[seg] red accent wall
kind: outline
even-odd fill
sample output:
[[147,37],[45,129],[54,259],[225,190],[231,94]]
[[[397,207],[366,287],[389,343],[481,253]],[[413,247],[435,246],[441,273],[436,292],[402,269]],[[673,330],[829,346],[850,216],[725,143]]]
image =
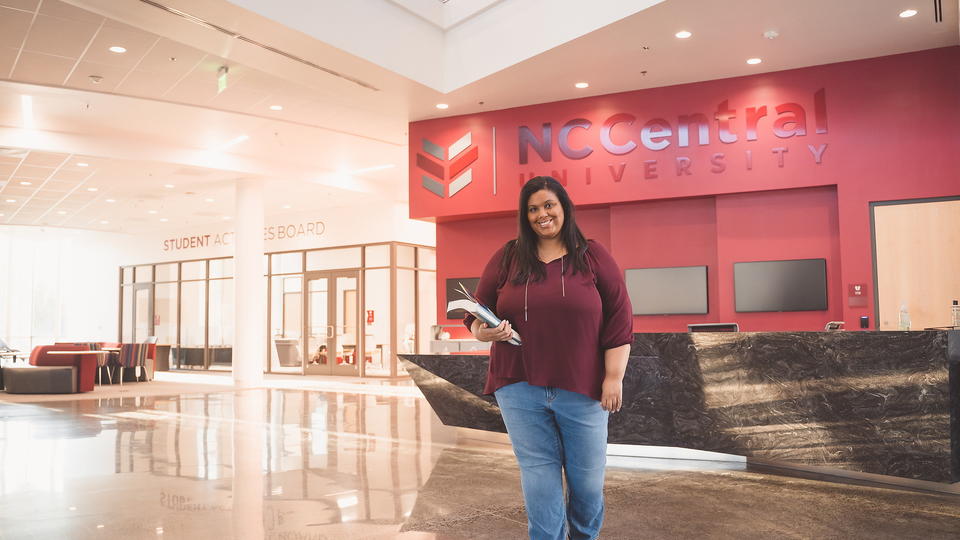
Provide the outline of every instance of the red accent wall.
[[[683,331],[689,322],[739,322],[744,330],[820,330],[828,320],[845,320],[852,330],[861,315],[873,316],[873,291],[866,307],[847,306],[846,284],[873,282],[869,202],[960,195],[960,180],[955,161],[960,152],[960,69],[960,46],[899,55],[663,88],[650,89],[421,122],[410,124],[410,217],[437,220],[438,283],[449,277],[478,275],[490,254],[515,233],[514,215],[522,176],[566,172],[567,188],[580,209],[585,233],[607,245],[623,267],[708,264],[710,314],[703,316],[636,317],[637,330]],[[734,313],[732,264],[737,261],[812,258],[828,260],[829,309],[817,312],[742,314]],[[473,180],[440,196],[422,187],[424,172],[416,167],[417,154],[424,154],[424,139],[447,149],[469,131],[477,159],[468,166]],[[520,126],[526,126],[539,138],[544,122],[553,126],[549,163],[527,144],[527,164],[520,164]],[[679,117],[702,113],[709,123],[708,143],[700,145],[695,123],[685,147],[679,143]],[[616,123],[609,134],[616,145],[634,141],[637,148],[619,156],[605,150],[601,126],[619,113],[633,115],[634,124]],[[641,127],[658,117],[670,124],[672,136],[651,139],[671,143],[658,151],[643,145]],[[590,128],[572,127],[564,143],[568,155],[589,146],[593,153],[580,158],[564,155],[559,140],[562,128],[578,118],[590,122]],[[733,111],[724,135],[737,134],[737,141],[723,142],[717,113]],[[747,116],[765,105],[768,115],[756,119],[755,139],[748,138]],[[656,178],[644,173],[648,161],[656,161]],[[794,122],[798,108],[803,110],[804,132]],[[446,189],[458,181],[455,177],[437,179]],[[721,153],[723,167],[713,166],[710,160]],[[823,148],[818,164],[814,150]]]

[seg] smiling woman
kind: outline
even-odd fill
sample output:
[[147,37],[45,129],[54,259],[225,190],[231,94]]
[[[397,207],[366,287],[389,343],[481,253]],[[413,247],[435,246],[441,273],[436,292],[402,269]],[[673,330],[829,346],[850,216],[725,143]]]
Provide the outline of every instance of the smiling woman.
[[[575,208],[564,187],[554,178],[543,176],[530,179],[520,191],[518,214],[518,236],[495,253],[484,270],[475,295],[482,303],[493,308],[503,322],[493,329],[470,315],[463,322],[479,341],[493,342],[484,394],[495,394],[521,470],[521,478],[531,538],[562,538],[568,528],[572,537],[595,538],[603,521],[603,493],[608,413],[621,410],[622,382],[632,336],[632,311],[621,271],[606,250],[597,243],[586,239],[576,223]],[[514,328],[522,337],[522,345],[510,343]],[[568,484],[570,505],[564,503],[563,478]]]

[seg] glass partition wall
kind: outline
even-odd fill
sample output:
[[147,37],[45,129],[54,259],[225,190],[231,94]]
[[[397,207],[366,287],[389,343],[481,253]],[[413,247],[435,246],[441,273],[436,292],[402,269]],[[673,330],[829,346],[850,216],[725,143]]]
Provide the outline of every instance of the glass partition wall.
[[[394,242],[386,243],[273,253],[264,256],[267,285],[268,335],[264,371],[314,375],[395,376],[406,374],[396,359],[396,353],[428,352],[430,327],[436,323],[436,255],[433,247]],[[232,257],[121,267],[120,335],[122,341],[141,341],[148,336],[158,337],[158,355],[169,354],[169,366],[174,369],[230,370],[232,366],[234,295]],[[160,358],[156,365],[167,365]]]

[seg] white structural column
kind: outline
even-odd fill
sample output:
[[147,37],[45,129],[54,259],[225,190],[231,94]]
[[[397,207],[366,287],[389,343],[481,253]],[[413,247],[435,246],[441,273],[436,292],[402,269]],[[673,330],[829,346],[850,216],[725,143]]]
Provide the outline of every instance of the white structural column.
[[235,188],[234,284],[235,288],[235,337],[232,357],[234,384],[239,387],[251,387],[260,385],[263,379],[266,349],[266,286],[263,270],[264,242],[263,238],[264,218],[264,209],[262,197],[263,185],[260,179],[241,179],[236,181]]

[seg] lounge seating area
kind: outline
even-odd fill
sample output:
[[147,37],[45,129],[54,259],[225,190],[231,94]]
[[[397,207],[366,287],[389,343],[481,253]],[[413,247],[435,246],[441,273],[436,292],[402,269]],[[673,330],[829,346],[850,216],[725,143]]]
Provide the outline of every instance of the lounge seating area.
[[4,356],[0,371],[0,385],[8,394],[45,394],[78,393],[94,391],[95,385],[148,381],[153,379],[156,350],[156,338],[149,339],[143,343],[88,342],[62,342],[34,347],[29,356],[17,354]]

